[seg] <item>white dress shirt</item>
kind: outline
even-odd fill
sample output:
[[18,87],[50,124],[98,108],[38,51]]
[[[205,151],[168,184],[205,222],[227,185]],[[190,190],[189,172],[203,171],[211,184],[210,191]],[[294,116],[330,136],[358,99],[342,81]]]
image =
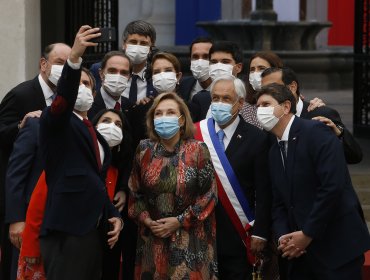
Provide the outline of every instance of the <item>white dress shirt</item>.
[[[137,75],[138,77],[137,82],[136,80],[137,86],[137,100],[140,100],[146,97],[147,95],[147,82],[145,78],[146,67],[145,67],[138,73],[132,73],[133,75]],[[128,85],[127,88],[123,91],[122,96],[129,98],[129,94],[131,85],[132,78],[128,81]]]
[[[226,150],[237,127],[240,121],[240,118],[238,114],[234,121],[225,128],[223,130],[225,135],[223,139],[223,141],[225,149]],[[216,121],[215,123],[215,128],[216,134],[221,129],[217,123]]]
[[300,97],[296,105],[296,113],[295,115],[299,117],[300,117],[301,114],[303,109],[303,102]]
[[108,94],[105,90],[104,91],[103,85],[100,90],[101,95],[107,109],[114,109],[116,102],[118,102],[121,106],[121,98],[120,98],[117,100],[116,100],[109,95]]
[[210,86],[212,85],[210,85],[205,89],[201,86],[198,80],[197,80],[191,91],[190,96],[190,101],[199,91],[204,90],[208,90],[208,91],[210,90]]
[[38,76],[38,79],[44,96],[45,100],[47,106],[50,106],[53,100],[53,97],[54,93],[44,80],[41,75],[40,73]]

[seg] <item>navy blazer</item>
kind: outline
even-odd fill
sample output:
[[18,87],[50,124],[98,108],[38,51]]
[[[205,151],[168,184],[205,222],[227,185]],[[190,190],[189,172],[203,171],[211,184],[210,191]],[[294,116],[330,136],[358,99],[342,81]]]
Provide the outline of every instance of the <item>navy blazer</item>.
[[342,137],[342,144],[345,156],[346,162],[349,164],[353,164],[358,163],[362,160],[363,156],[361,147],[354,138],[350,132],[344,125],[338,112],[334,109],[328,106],[324,106],[318,107],[312,111],[308,112],[307,110],[309,103],[303,100],[303,107],[302,112],[300,117],[306,119],[312,119],[313,117],[322,116],[328,118],[333,121],[337,125],[341,125],[344,129]]
[[33,191],[40,176],[43,169],[41,153],[39,149],[39,118],[28,118],[24,127],[20,131],[14,144],[13,151],[10,157],[7,170],[5,190],[6,194],[6,223],[12,223],[21,221],[25,221],[27,208]]
[[370,248],[370,239],[368,230],[362,218],[362,210],[353,188],[340,141],[332,132],[330,128],[320,122],[307,120],[295,117],[289,133],[288,148],[286,170],[284,170],[281,153],[277,141],[271,148],[269,156],[273,195],[272,215],[274,228],[277,238],[286,233],[301,230],[307,235],[314,239],[307,249],[307,254],[311,254],[330,268],[336,268],[359,256]]
[[46,180],[48,191],[45,213],[41,234],[46,234],[50,231],[59,231],[82,236],[95,228],[102,213],[105,221],[110,216],[119,216],[118,212],[109,200],[106,190],[105,181],[106,173],[111,158],[109,146],[101,135],[96,132],[99,142],[103,146],[105,155],[101,171],[99,169],[95,154],[93,141],[86,125],[72,112],[77,96],[81,73],[81,69],[75,70],[66,63],[63,69],[62,75],[58,84],[57,95],[51,106],[44,110],[40,119],[40,147],[45,164]]
[[197,93],[191,100],[190,98],[191,92],[197,81],[193,76],[188,76],[181,79],[179,86],[177,91],[180,97],[184,100],[188,107],[192,117],[193,123],[198,122],[206,118],[207,113],[211,103],[211,93],[207,90],[202,90]]
[[[240,115],[240,121],[225,152],[228,159],[248,201],[250,207],[255,213],[255,223],[253,229],[253,234],[267,239],[270,239],[271,229],[271,190],[268,167],[268,152],[269,142],[267,134],[263,131],[252,125],[245,122]],[[239,235],[234,227],[221,203],[217,203],[216,207],[217,246],[218,254],[226,256],[241,256],[245,255],[245,248]]]

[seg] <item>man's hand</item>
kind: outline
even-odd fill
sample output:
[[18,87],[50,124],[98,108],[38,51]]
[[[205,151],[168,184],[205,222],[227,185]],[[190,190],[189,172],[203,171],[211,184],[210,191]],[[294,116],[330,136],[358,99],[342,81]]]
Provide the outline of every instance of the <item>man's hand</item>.
[[122,211],[125,205],[126,201],[126,195],[124,191],[118,191],[114,197],[114,201],[113,199],[114,205],[120,213]]
[[22,234],[25,227],[25,222],[18,222],[10,224],[9,229],[9,237],[12,244],[19,249],[21,248],[22,240]]
[[24,127],[26,123],[26,120],[29,118],[40,118],[42,111],[40,110],[36,110],[38,111],[33,111],[26,114],[23,118],[21,122],[19,123],[18,128],[20,129]]
[[110,237],[108,240],[108,244],[111,250],[113,248],[115,244],[118,240],[120,232],[123,226],[123,221],[120,219],[116,217],[114,217],[109,219],[108,218],[109,223],[113,226],[113,230],[108,232],[108,236]]
[[136,105],[144,105],[148,103],[153,99],[149,97],[145,97],[139,100],[137,100]]
[[76,35],[69,58],[72,63],[77,63],[79,62],[79,58],[84,54],[86,48],[90,46],[96,46],[99,44],[97,43],[90,42],[91,39],[101,36],[101,33],[98,32],[100,28],[92,28],[87,25],[85,25],[81,27]]
[[325,117],[322,116],[318,116],[311,119],[316,120],[317,120],[325,124],[331,128],[338,138],[341,133],[341,132],[338,128],[333,121]]
[[287,257],[289,259],[300,257],[302,255],[307,252],[305,250],[312,240],[312,238],[306,235],[301,231],[297,231],[282,236],[280,240],[281,240],[278,249],[282,251],[282,255],[283,257]]
[[251,239],[251,250],[254,255],[257,255],[261,253],[265,247],[267,242],[265,240],[258,238],[252,236]]
[[307,109],[308,112],[312,111],[317,108],[323,106],[327,105],[324,103],[322,99],[315,97],[317,98],[311,99],[309,103],[310,103]]
[[154,224],[150,227],[154,235],[161,238],[166,238],[168,237],[178,229],[181,225],[177,218],[173,217],[167,217],[169,218],[165,218],[154,221],[157,224]]

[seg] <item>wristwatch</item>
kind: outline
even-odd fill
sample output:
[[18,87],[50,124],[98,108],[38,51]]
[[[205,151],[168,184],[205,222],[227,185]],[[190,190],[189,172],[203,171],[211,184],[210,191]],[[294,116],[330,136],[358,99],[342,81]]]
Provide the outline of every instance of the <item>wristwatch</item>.
[[336,124],[336,126],[340,132],[340,134],[338,136],[339,138],[343,136],[344,131],[344,127],[338,124]]

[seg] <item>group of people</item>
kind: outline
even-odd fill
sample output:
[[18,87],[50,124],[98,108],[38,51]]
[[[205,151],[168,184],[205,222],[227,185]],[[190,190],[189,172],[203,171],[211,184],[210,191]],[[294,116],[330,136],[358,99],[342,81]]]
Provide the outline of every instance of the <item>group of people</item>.
[[[138,20],[128,24],[123,32],[122,50],[109,52],[88,70],[82,66],[85,49],[98,45],[90,40],[100,36],[99,29],[84,25],[78,31],[72,48],[62,42],[47,46],[40,60],[40,74],[32,80],[19,84],[6,95],[0,105],[1,184],[5,194],[5,211],[2,223],[1,259],[2,279],[115,279],[159,279],[257,279],[257,274],[269,279],[360,279],[365,250],[370,250],[370,238],[359,201],[353,189],[346,163],[359,163],[362,159],[361,148],[342,122],[339,113],[318,98],[307,102],[302,95],[297,77],[274,52],[267,51],[259,52],[251,56],[247,70],[243,71],[243,54],[236,43],[199,37],[190,44],[191,76],[182,76],[180,61],[173,54],[154,50],[156,35],[154,27],[146,21]],[[246,82],[237,77],[247,73]]]

